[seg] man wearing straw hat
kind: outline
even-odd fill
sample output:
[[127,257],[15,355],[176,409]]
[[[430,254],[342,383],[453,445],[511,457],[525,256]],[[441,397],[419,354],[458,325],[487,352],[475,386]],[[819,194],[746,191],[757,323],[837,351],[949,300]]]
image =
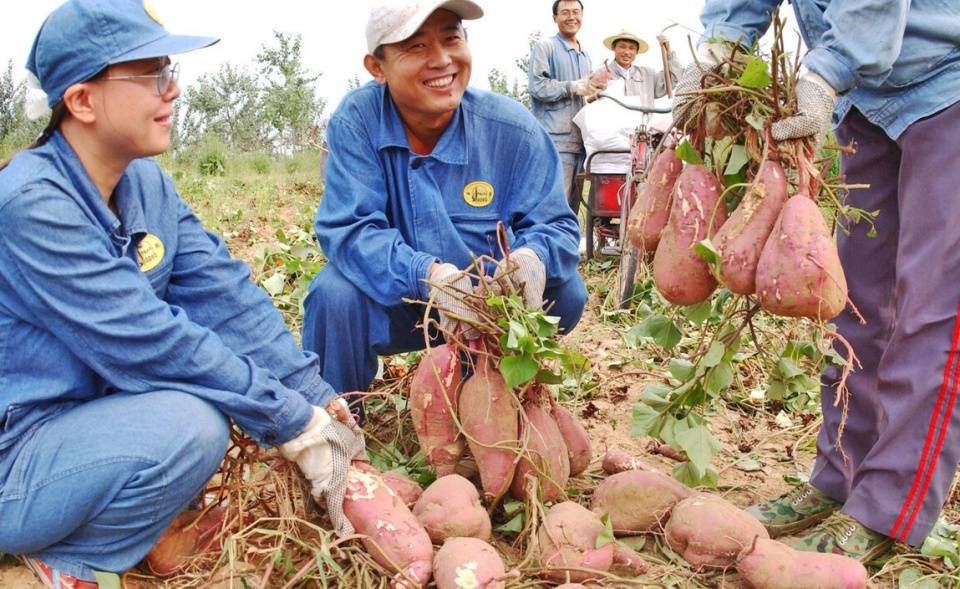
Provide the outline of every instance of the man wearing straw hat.
[[[625,95],[642,97],[644,106],[652,107],[655,99],[667,95],[668,86],[665,71],[657,71],[653,68],[633,64],[636,56],[649,50],[648,44],[638,36],[625,28],[603,40],[603,45],[614,52],[614,61],[606,60],[600,69],[608,72],[612,80],[623,79],[625,83]],[[675,52],[670,50],[668,38],[660,34],[657,38],[667,57],[667,64],[672,84],[677,82],[682,68]]]

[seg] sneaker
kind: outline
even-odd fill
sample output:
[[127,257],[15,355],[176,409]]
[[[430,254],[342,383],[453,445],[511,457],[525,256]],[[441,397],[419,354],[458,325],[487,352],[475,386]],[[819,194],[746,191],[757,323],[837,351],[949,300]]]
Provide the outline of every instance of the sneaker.
[[865,564],[887,553],[893,545],[893,540],[885,535],[867,528],[848,515],[838,511],[822,523],[811,533],[793,543],[792,547],[798,550],[837,554],[855,559]]
[[47,589],[99,589],[99,584],[95,581],[89,581],[78,579],[74,576],[68,575],[52,568],[38,559],[28,558],[22,558],[25,565],[30,568]]
[[747,508],[747,512],[759,520],[766,528],[772,538],[795,533],[810,527],[824,520],[840,508],[841,504],[808,484],[804,484],[775,499]]

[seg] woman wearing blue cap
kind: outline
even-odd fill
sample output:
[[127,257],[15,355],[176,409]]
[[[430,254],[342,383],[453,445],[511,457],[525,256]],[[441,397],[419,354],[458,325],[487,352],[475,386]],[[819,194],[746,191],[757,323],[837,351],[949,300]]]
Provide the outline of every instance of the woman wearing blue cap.
[[315,354],[300,352],[268,297],[250,281],[246,265],[229,257],[223,242],[205,230],[151,157],[168,149],[173,101],[178,97],[177,68],[167,56],[212,45],[217,38],[171,36],[141,0],[70,0],[51,13],[37,35],[27,65],[48,97],[52,121],[34,146],[14,157],[0,172],[0,522],[0,552],[22,555],[48,587],[96,587],[97,571],[121,573],[139,562],[182,509],[195,498],[218,467],[227,448],[230,420],[264,446],[277,446],[311,480],[314,497],[324,498],[337,525],[347,460],[362,450],[362,441],[331,387],[320,377]]

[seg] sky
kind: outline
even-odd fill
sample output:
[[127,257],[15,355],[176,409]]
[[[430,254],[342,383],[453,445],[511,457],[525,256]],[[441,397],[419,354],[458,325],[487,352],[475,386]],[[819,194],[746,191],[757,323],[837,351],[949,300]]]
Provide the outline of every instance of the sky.
[[[371,79],[361,64],[366,50],[363,32],[372,0],[149,0],[170,33],[218,36],[222,41],[210,48],[175,57],[181,64],[181,86],[187,86],[201,74],[215,71],[224,63],[251,67],[260,47],[272,40],[274,31],[302,34],[302,51],[306,68],[320,76],[316,83],[317,94],[327,99],[329,113],[347,90],[349,81],[356,75],[363,82]],[[602,45],[602,38],[627,28],[649,42],[651,50],[637,57],[636,63],[662,69],[661,58],[654,37],[669,24],[680,23],[664,32],[684,63],[691,61],[688,38],[695,43],[701,29],[698,16],[703,0],[584,0],[585,12],[579,38],[596,66],[613,54]],[[526,54],[530,34],[553,35],[557,30],[551,14],[551,0],[477,0],[486,13],[481,20],[465,22],[473,58],[472,85],[488,88],[487,72],[495,67],[515,79],[522,74],[514,66],[515,59]],[[16,0],[16,9],[8,11],[0,23],[0,66],[13,59],[15,75],[20,76],[34,37],[47,14],[60,4],[61,0]]]

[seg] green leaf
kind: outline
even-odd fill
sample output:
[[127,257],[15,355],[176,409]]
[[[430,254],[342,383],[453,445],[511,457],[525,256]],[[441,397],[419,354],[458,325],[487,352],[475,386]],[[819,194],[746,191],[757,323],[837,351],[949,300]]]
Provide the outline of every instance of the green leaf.
[[736,175],[745,167],[748,162],[748,158],[744,146],[739,144],[732,146],[728,162],[724,171],[724,176]]
[[721,257],[715,247],[709,239],[704,239],[694,245],[694,251],[699,257],[712,266],[717,266],[718,268],[721,261]]
[[713,457],[719,450],[719,445],[706,426],[701,425],[682,431],[677,432],[676,437],[678,443],[680,447],[687,455],[690,460],[702,471],[708,467]]
[[735,468],[744,472],[753,472],[762,471],[764,467],[762,463],[758,460],[753,458],[743,458],[734,463]]
[[678,158],[683,161],[690,164],[699,165],[703,164],[703,160],[689,141],[685,139],[677,146],[675,153]]
[[275,272],[270,276],[262,281],[261,280],[261,285],[267,292],[270,296],[275,297],[282,294],[286,279],[286,274],[279,272]]
[[767,65],[763,59],[753,57],[747,64],[741,76],[737,79],[737,83],[744,88],[757,89],[764,88],[771,84],[771,79],[767,69]]
[[661,440],[666,444],[676,449],[679,447],[676,437],[677,432],[682,429],[686,429],[684,423],[671,414],[665,414],[662,420],[660,429],[658,435]]
[[686,461],[675,465],[673,471],[673,477],[682,483],[688,486],[693,487],[699,486],[705,474],[701,471],[690,461]]
[[521,511],[507,522],[495,528],[495,531],[508,534],[517,534],[523,529],[525,516],[525,512]]
[[564,381],[564,377],[562,374],[545,369],[540,369],[535,376],[536,381],[543,384],[562,384]]
[[601,517],[601,521],[603,524],[603,529],[597,536],[595,548],[598,549],[608,544],[610,544],[616,541],[611,521],[609,514],[605,514]]
[[632,413],[631,434],[636,437],[651,435],[657,426],[661,416],[659,412],[642,401],[638,401],[634,404]]
[[706,378],[705,387],[706,391],[714,396],[718,395],[725,391],[733,382],[734,374],[730,362],[722,362],[710,370]]
[[513,388],[525,384],[534,378],[540,369],[537,360],[531,356],[527,355],[512,355],[503,357],[500,362],[500,369],[506,381],[508,388]]
[[117,574],[108,572],[94,571],[94,574],[99,587],[102,589],[121,589],[120,577]]
[[520,511],[524,508],[524,502],[515,500],[513,501],[505,501],[503,504],[503,509],[506,515],[512,515]]
[[780,358],[777,363],[777,368],[785,380],[788,380],[798,376],[804,375],[804,371],[792,360],[788,358]]
[[676,346],[682,339],[682,333],[671,319],[661,314],[652,314],[637,326],[639,334],[650,338],[657,344],[665,349],[669,350]]
[[923,572],[917,568],[909,568],[900,573],[898,580],[898,589],[936,589],[940,586],[935,579],[929,578],[924,578]]
[[640,535],[638,536],[628,536],[618,539],[619,543],[636,552],[640,552],[645,546],[647,539],[646,535]]
[[717,365],[723,360],[726,352],[726,348],[720,341],[714,341],[709,349],[698,364],[700,366],[709,368]]
[[752,112],[745,116],[745,122],[753,128],[758,131],[764,131],[764,118],[756,112]]
[[668,369],[671,375],[676,379],[682,382],[687,381],[695,375],[695,368],[693,364],[686,359],[670,359],[670,361]]
[[666,385],[658,383],[650,384],[645,386],[641,395],[640,400],[655,410],[660,411],[669,407],[670,403],[666,398],[669,393],[672,389]]
[[712,310],[712,306],[709,300],[694,305],[683,307],[682,312],[685,317],[694,324],[701,324],[711,317]]

